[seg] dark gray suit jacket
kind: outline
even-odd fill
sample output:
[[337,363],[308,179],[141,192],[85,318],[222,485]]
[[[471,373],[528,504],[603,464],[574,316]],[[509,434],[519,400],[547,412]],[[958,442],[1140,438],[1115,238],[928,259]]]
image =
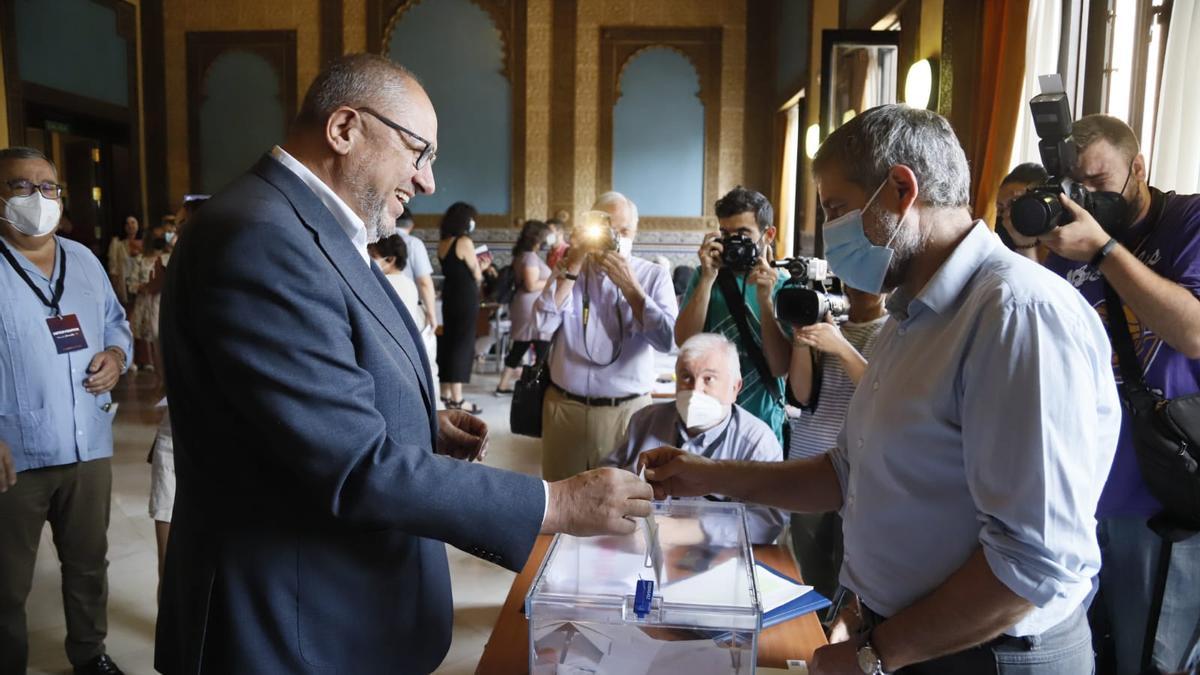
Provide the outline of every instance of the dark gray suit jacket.
[[428,361],[415,326],[380,271],[363,260],[333,216],[293,173],[268,156],[206,204],[191,222],[172,258],[162,302],[161,335],[174,436],[178,489],[156,636],[156,668],[165,673],[427,673],[437,667],[449,647],[453,604],[443,542],[516,571],[525,563],[541,524],[544,502],[541,480],[432,454],[437,425]]

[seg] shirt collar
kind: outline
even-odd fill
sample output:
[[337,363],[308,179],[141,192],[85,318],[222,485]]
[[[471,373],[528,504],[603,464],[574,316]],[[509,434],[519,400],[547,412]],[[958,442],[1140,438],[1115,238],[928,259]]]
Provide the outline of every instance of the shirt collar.
[[916,313],[916,305],[923,306],[942,315],[951,309],[971,280],[982,261],[990,255],[998,241],[983,221],[976,221],[972,228],[915,298],[910,298],[901,290],[892,293],[887,302],[888,312],[904,320]]
[[366,263],[370,266],[370,259],[367,248],[367,235],[364,221],[327,185],[307,167],[277,145],[272,148],[270,155],[293,173],[312,191],[331,213],[350,239],[355,248]]

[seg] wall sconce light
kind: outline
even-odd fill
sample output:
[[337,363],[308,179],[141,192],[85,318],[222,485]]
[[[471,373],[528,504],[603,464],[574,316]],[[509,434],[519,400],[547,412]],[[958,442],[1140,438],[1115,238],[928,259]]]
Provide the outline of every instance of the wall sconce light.
[[908,70],[905,81],[904,94],[905,103],[909,106],[915,108],[932,108],[936,106],[936,99],[937,65],[933,59],[922,59],[912,64]]
[[820,129],[818,124],[812,124],[807,128],[804,141],[805,153],[809,160],[813,159],[821,143],[820,134]]

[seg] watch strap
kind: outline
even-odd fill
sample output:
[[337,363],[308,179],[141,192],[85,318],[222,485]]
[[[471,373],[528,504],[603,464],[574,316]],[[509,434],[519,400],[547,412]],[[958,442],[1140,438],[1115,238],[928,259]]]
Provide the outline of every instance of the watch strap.
[[1114,238],[1110,238],[1100,249],[1090,261],[1089,266],[1094,269],[1098,270],[1104,259],[1115,249],[1119,242]]

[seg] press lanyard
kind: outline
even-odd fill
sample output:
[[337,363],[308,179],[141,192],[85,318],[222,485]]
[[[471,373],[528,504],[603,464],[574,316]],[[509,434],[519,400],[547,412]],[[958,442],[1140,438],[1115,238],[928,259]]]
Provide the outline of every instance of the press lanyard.
[[6,243],[0,245],[0,251],[13,269],[35,294],[43,304],[54,312],[54,316],[61,316],[60,303],[63,296],[66,273],[66,260],[64,247],[60,243],[56,242],[59,260],[59,276],[55,285],[52,298],[48,299],[19,264],[13,254],[9,249]]

